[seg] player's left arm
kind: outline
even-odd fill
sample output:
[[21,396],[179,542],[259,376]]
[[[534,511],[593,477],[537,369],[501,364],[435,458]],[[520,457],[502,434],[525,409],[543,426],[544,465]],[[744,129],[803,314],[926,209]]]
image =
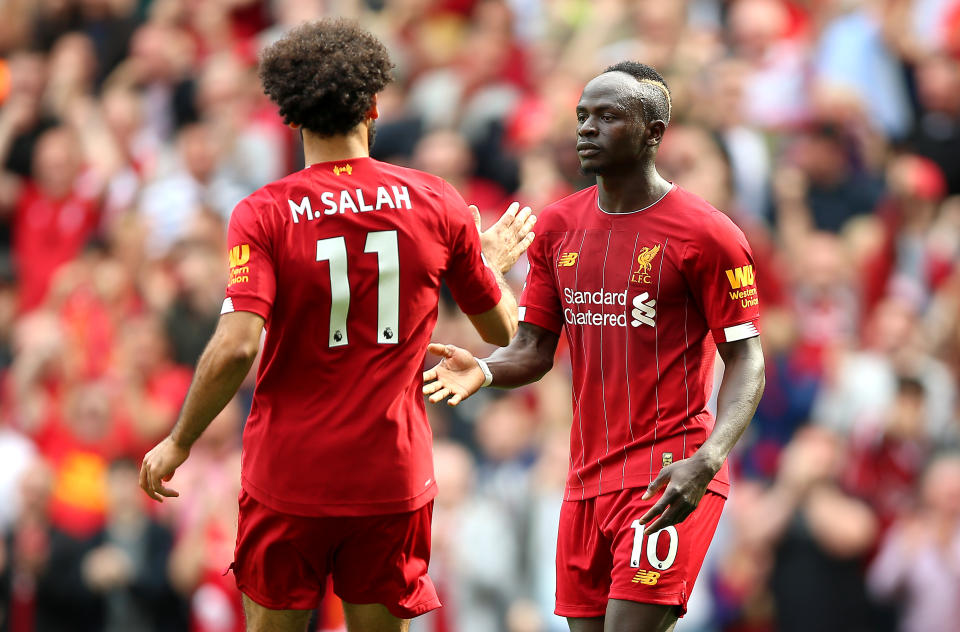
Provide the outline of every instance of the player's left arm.
[[649,486],[643,498],[650,499],[663,488],[663,495],[641,519],[647,534],[681,522],[696,508],[729,453],[751,420],[764,388],[764,361],[759,338],[759,299],[756,270],[749,245],[743,232],[726,216],[715,210],[702,215],[703,221],[694,228],[681,257],[681,271],[687,280],[695,303],[703,315],[726,367],[718,395],[717,419],[712,433],[693,455],[663,468]]
[[187,394],[177,422],[170,433],[144,457],[140,473],[140,486],[153,499],[162,502],[162,497],[175,497],[179,495],[177,491],[164,485],[189,455],[191,447],[207,427],[236,393],[256,358],[265,321],[262,316],[248,311],[235,311],[221,315],[217,328],[199,360],[193,380]]
[[764,360],[759,337],[755,336],[733,342],[718,343],[717,348],[725,366],[719,390],[717,417],[713,432],[703,444],[691,457],[674,463],[663,468],[644,494],[644,499],[652,498],[657,491],[666,486],[663,496],[640,520],[646,527],[645,532],[649,534],[671,525],[680,523],[695,510],[706,491],[708,485],[718,472],[729,454],[751,421],[765,387]]

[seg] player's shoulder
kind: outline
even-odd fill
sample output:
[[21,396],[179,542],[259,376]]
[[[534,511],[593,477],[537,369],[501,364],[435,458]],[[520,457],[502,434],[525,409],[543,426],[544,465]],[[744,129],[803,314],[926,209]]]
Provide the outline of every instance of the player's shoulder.
[[421,192],[439,197],[449,193],[455,189],[442,178],[438,176],[413,168],[380,161],[370,158],[370,165],[382,174],[395,178],[399,181],[413,184],[420,188]]
[[241,199],[234,208],[231,215],[231,221],[250,221],[274,213],[279,208],[279,202],[290,186],[280,183],[297,174],[295,173],[280,180],[274,181],[260,187]]
[[441,177],[413,168],[370,159],[370,167],[378,171],[378,180],[383,183],[391,183],[395,182],[399,185],[408,187],[416,198],[427,203],[418,205],[420,211],[436,218],[439,222],[446,224],[450,222],[473,225],[473,218],[463,198],[456,188]]
[[536,232],[540,234],[550,231],[568,231],[586,213],[591,211],[596,204],[597,192],[597,186],[593,185],[562,198],[544,207],[537,215],[537,225]]
[[712,239],[729,235],[742,237],[742,231],[730,218],[727,214],[717,208],[701,197],[675,184],[672,193],[673,208],[671,212],[677,220],[681,222],[685,229],[692,236]]
[[263,185],[244,198],[238,206],[245,205],[260,208],[267,204],[278,204],[288,198],[295,189],[300,189],[309,184],[311,176],[311,166],[297,171]]

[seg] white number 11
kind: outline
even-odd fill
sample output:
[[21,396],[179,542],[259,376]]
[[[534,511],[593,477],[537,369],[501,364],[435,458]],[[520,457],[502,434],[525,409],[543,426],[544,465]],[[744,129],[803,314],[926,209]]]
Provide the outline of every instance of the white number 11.
[[[364,253],[378,255],[378,287],[377,342],[383,344],[397,344],[399,337],[399,262],[397,230],[372,232],[367,234]],[[317,240],[317,261],[328,261],[329,267],[331,306],[328,345],[333,347],[348,345],[347,322],[351,295],[348,274],[348,260],[344,236]]]

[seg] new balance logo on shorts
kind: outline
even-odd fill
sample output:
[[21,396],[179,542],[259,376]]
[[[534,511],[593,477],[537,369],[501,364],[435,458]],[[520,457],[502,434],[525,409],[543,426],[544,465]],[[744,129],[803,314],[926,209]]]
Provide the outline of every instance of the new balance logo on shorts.
[[632,319],[631,326],[638,327],[644,324],[655,328],[656,309],[655,311],[656,299],[649,299],[649,292],[643,292],[633,298],[632,303],[634,307],[631,313]]
[[661,573],[655,571],[639,570],[632,579],[632,583],[640,583],[646,585],[656,585]]

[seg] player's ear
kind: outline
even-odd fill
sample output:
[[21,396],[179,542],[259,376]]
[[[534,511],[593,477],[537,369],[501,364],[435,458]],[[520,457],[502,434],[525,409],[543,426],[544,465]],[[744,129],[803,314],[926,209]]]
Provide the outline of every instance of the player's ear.
[[302,125],[292,122],[291,122],[287,124],[290,128],[296,130],[300,128],[301,126]]
[[366,115],[367,119],[375,120],[379,118],[378,99],[378,95],[374,94],[371,106]]
[[653,147],[659,145],[662,141],[666,128],[666,124],[661,120],[655,120],[647,125],[647,132],[646,145]]

